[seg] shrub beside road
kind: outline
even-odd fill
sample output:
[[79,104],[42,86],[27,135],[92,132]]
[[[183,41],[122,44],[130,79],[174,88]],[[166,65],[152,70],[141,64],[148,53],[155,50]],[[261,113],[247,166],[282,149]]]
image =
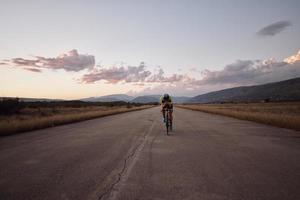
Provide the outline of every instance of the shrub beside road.
[[39,129],[70,123],[101,117],[121,113],[149,108],[155,105],[146,105],[133,103],[119,102],[109,102],[105,103],[101,102],[86,102],[76,101],[54,102],[22,102],[17,99],[2,99],[0,102],[0,136],[9,135],[17,133]]
[[300,102],[279,102],[277,103],[235,103],[213,104],[195,104],[177,105],[177,107],[183,108],[221,115],[237,118],[239,119],[253,121],[270,125],[279,127],[292,129],[296,130],[300,130]]

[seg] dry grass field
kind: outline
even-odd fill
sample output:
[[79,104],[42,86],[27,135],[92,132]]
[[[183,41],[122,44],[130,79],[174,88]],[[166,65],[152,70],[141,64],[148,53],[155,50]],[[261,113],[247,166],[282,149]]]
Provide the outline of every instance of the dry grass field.
[[21,132],[34,130],[49,127],[80,121],[105,116],[126,112],[144,109],[151,107],[153,105],[133,106],[128,106],[121,105],[117,106],[96,106],[74,107],[67,107],[63,106],[59,107],[26,107],[20,110],[18,113],[10,115],[0,115],[0,136],[8,135]]
[[206,104],[176,105],[178,107],[210,113],[223,115],[245,120],[248,120],[275,126],[297,130],[300,130],[300,102],[289,102],[285,103],[279,102],[281,103],[236,103],[214,104]]

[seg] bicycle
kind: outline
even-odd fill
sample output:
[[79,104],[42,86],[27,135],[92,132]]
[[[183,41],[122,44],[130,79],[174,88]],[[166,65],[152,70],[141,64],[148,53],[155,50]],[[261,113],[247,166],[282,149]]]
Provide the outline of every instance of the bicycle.
[[165,113],[166,111],[165,116],[165,122],[167,133],[167,135],[169,135],[169,131],[172,131],[172,124],[171,113],[171,109],[169,108],[165,108]]

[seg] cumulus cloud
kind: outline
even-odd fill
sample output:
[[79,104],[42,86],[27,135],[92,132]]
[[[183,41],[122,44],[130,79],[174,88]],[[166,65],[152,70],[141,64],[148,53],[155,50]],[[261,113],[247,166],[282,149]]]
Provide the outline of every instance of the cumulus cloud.
[[154,73],[146,79],[146,82],[153,83],[172,83],[182,81],[188,77],[186,75],[178,74],[173,74],[170,76],[166,76],[162,68],[159,68],[157,73]]
[[23,69],[35,72],[41,72],[42,69],[51,69],[55,70],[62,69],[66,71],[73,71],[77,72],[88,68],[90,69],[94,67],[95,63],[95,58],[91,55],[87,55],[79,54],[76,49],[74,49],[66,53],[64,53],[55,58],[50,58],[39,56],[34,56],[33,55],[34,59],[14,58],[13,58],[9,60],[3,60],[3,62],[1,62],[7,64],[5,65],[10,65],[23,68]]
[[201,72],[195,68],[189,70],[193,72],[201,73],[201,77],[195,78],[181,72],[170,74],[166,74],[160,66],[153,71],[149,70],[143,62],[136,66],[105,67],[95,66],[95,56],[78,54],[77,50],[72,50],[55,58],[48,58],[34,55],[34,59],[15,58],[8,60],[1,60],[0,65],[9,65],[22,68],[22,69],[34,72],[40,72],[45,69],[52,69],[56,70],[60,69],[77,72],[86,69],[90,70],[79,79],[80,83],[88,84],[102,81],[109,84],[126,83],[139,87],[141,89],[140,93],[161,93],[170,91],[175,94],[188,95],[193,95],[220,89],[238,86],[261,84],[289,79],[293,78],[300,77],[300,51],[296,54],[286,58],[284,61],[277,61],[273,59],[265,60],[238,60],[235,62],[227,65],[221,70],[205,70]]
[[168,91],[179,94],[184,95],[200,94],[204,92],[208,92],[214,90],[222,89],[239,86],[262,84],[270,82],[274,82],[293,78],[300,77],[300,66],[299,57],[300,53],[298,52],[297,54],[289,57],[282,61],[276,61],[275,59],[261,60],[238,60],[235,62],[227,65],[221,70],[210,70],[206,69],[201,72],[201,77],[195,78],[183,73],[177,73],[169,75],[165,74],[164,70],[160,67],[153,71],[148,70],[148,69],[143,62],[139,66],[115,67],[106,68],[104,67],[96,67],[83,76],[80,80],[81,83],[94,83],[100,81],[110,84],[124,83],[128,83],[141,88],[140,94],[146,94],[164,92]]
[[203,79],[199,80],[199,84],[231,84],[240,85],[261,84],[271,82],[279,81],[293,78],[300,77],[300,51],[295,55],[293,55],[279,62],[274,59],[262,60],[239,60],[232,64],[226,66],[221,70],[217,71],[213,71],[207,70],[203,71]]
[[291,64],[293,64],[297,62],[300,62],[300,49],[296,55],[293,55],[285,59],[284,58],[284,62]]
[[103,80],[109,83],[115,84],[121,82],[142,82],[148,77],[151,75],[151,72],[146,70],[145,67],[144,63],[142,63],[138,66],[116,67],[108,68],[104,68],[100,67],[96,68],[92,71],[87,74],[84,75],[81,80],[82,83],[95,83],[95,82]]
[[[202,78],[197,79],[184,75],[176,75],[181,78],[171,84],[167,84],[162,81],[158,85],[150,86],[146,85],[145,89],[139,92],[142,94],[161,93],[168,91],[173,94],[188,95],[193,95],[205,93],[211,91],[240,86],[262,84],[290,79],[300,77],[300,66],[299,51],[297,54],[284,59],[284,61],[276,61],[275,59],[261,60],[238,60],[231,64],[227,65],[221,70],[206,70],[202,71]],[[159,73],[158,80],[167,80],[168,78],[164,79],[162,73]]]
[[262,84],[267,82],[271,82],[283,80],[298,77],[300,77],[300,63],[291,64],[284,62],[278,62],[273,60],[259,61],[246,60],[242,61],[240,60],[232,64],[225,66],[223,70],[217,71],[213,71],[207,70],[203,72],[203,79],[199,80],[199,84],[226,84],[241,85]]
[[141,85],[144,83],[172,83],[176,82],[183,81],[189,77],[179,74],[173,74],[170,76],[166,76],[162,68],[159,68],[157,72],[152,72],[146,69],[146,65],[142,62],[139,66],[116,67],[106,68],[98,67],[86,74],[81,78],[80,82],[85,83],[94,83],[98,81],[106,81],[106,83],[116,84],[117,83],[133,83]]
[[281,32],[290,26],[292,26],[291,22],[287,21],[280,21],[276,22],[264,27],[257,32],[258,35],[263,36],[273,36]]

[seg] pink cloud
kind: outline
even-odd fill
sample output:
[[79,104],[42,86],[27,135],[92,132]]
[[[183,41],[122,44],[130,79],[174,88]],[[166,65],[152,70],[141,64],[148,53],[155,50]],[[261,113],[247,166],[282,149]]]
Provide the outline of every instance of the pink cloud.
[[3,60],[3,63],[14,66],[23,68],[23,69],[32,71],[39,72],[43,69],[51,69],[55,70],[62,69],[66,71],[73,71],[77,72],[87,68],[89,69],[93,68],[95,64],[95,60],[94,56],[90,55],[87,55],[79,54],[76,49],[74,49],[70,51],[62,54],[57,57],[53,58],[48,58],[40,56],[34,56],[35,59],[13,58],[9,60]]
[[83,76],[80,81],[82,83],[94,83],[100,81],[106,81],[106,83],[114,84],[119,83],[134,83],[140,85],[144,85],[147,83],[167,83],[184,82],[193,80],[186,75],[178,74],[173,74],[170,76],[166,76],[162,68],[159,68],[158,72],[154,73],[146,69],[146,67],[143,62],[138,66],[117,67],[105,68],[96,68]]
[[144,63],[142,63],[138,66],[117,67],[105,68],[96,68],[92,71],[82,77],[81,80],[82,83],[94,83],[98,81],[104,80],[108,83],[115,84],[121,82],[128,82],[126,83],[135,82],[141,82],[145,81],[145,79],[151,75],[151,72],[146,70],[145,67]]
[[254,85],[285,80],[300,77],[300,72],[299,51],[298,54],[289,57],[282,62],[278,62],[273,59],[263,60],[238,60],[231,64],[227,65],[221,70],[202,70],[202,78],[197,79],[184,75],[176,74],[166,78],[161,70],[158,74],[152,76],[153,80],[149,82],[158,82],[159,84],[154,86],[146,85],[143,90],[138,93],[142,94],[157,93],[162,93],[169,91],[175,94],[185,95],[198,94],[233,87],[249,85]]

